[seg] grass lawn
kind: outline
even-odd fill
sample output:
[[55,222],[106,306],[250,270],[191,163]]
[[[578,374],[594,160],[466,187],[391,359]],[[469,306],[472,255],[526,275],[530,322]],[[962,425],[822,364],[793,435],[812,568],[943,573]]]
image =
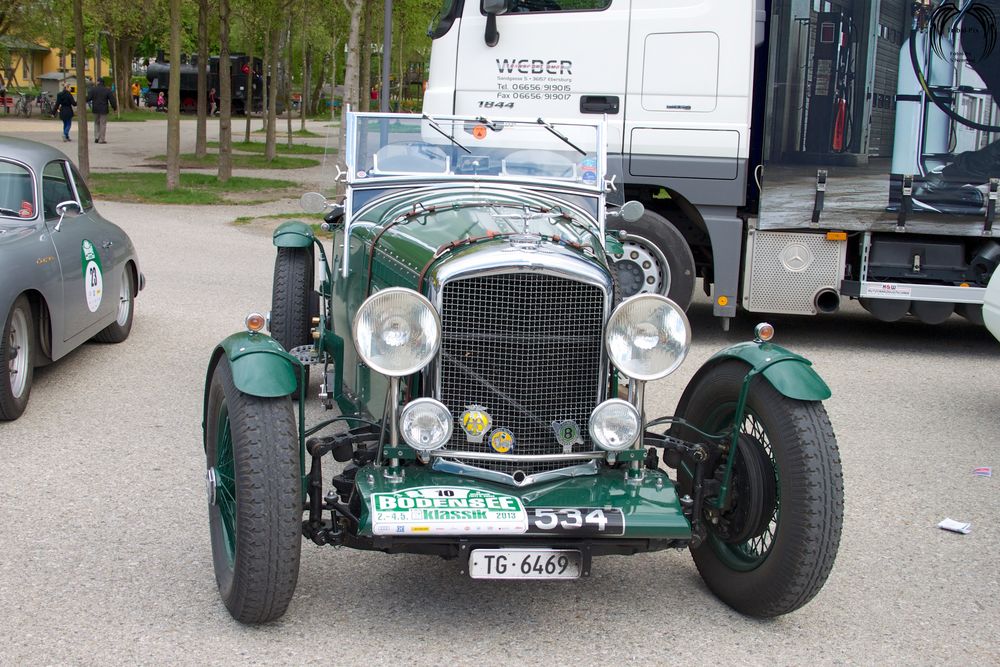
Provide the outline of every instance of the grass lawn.
[[[120,113],[120,115],[113,111],[109,114],[108,118],[109,122],[142,122],[150,120],[166,120],[166,114],[158,114],[154,111],[140,110],[125,110]],[[88,121],[92,116],[92,112],[88,112]]]
[[[268,162],[262,153],[249,155],[233,153],[232,160],[234,169],[296,169],[317,166],[321,162],[310,158],[278,156],[272,161]],[[180,167],[185,169],[206,168],[213,168],[218,166],[218,153],[209,153],[203,158],[199,158],[193,153],[180,154]],[[166,155],[159,155],[148,159],[159,164],[165,163]]]
[[257,223],[294,219],[309,223],[317,237],[327,239],[334,237],[332,232],[323,230],[320,226],[324,217],[324,213],[314,214],[303,212],[294,213],[283,213],[260,216],[242,216],[235,219],[232,224],[239,226],[245,226]]
[[[95,197],[119,201],[143,203],[205,205],[235,203],[257,203],[298,195],[299,185],[291,181],[234,176],[227,183],[220,183],[214,175],[182,173],[180,177],[180,187],[173,191],[166,190],[166,173],[140,173],[134,172],[91,173],[88,182]],[[250,195],[254,199],[246,199]]]
[[[277,152],[297,155],[308,155],[317,154],[321,155],[330,152],[336,152],[336,148],[329,149],[319,146],[314,146],[302,144],[294,144],[289,148],[285,142],[276,142],[276,148]],[[254,142],[234,141],[231,148],[235,151],[239,151],[257,153],[264,153],[265,149],[265,143],[261,142]],[[218,142],[207,142],[207,148],[218,148]]]

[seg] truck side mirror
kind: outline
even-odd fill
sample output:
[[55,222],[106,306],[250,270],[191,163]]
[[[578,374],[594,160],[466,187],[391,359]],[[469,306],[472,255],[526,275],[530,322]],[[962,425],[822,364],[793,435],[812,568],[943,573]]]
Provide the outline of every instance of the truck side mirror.
[[497,45],[499,38],[499,34],[496,23],[496,16],[500,14],[506,14],[509,10],[509,0],[483,0],[482,5],[482,9],[486,14],[487,18],[485,34],[485,42],[489,47],[493,47]]

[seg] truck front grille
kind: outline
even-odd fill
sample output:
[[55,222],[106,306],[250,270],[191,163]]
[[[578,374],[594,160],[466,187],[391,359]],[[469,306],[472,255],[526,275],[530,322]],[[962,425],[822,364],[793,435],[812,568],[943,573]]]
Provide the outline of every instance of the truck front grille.
[[[583,443],[574,445],[571,452],[590,452],[594,450],[587,431],[588,418],[601,395],[604,297],[602,288],[556,276],[533,273],[512,273],[477,277],[449,282],[443,287],[441,315],[443,327],[440,363],[440,398],[457,419],[449,449],[469,452],[494,453],[489,438],[494,429],[507,428],[516,440],[510,455],[564,454],[564,449],[555,439],[552,423],[572,419],[580,427]],[[507,461],[462,459],[465,464],[510,474],[520,470],[528,475],[582,463],[589,459],[550,461]],[[484,407],[493,420],[481,443],[470,442],[461,426],[461,414],[472,404]]]

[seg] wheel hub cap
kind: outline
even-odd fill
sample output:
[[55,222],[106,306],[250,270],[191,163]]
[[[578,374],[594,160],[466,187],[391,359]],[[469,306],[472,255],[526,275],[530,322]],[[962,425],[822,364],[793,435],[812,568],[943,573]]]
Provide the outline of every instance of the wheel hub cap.
[[622,244],[624,253],[614,256],[614,265],[623,299],[638,293],[665,294],[670,284],[669,266],[663,254],[650,242],[643,238],[630,235]]
[[208,500],[208,504],[215,507],[218,503],[218,474],[215,467],[211,467],[206,472],[206,488]]

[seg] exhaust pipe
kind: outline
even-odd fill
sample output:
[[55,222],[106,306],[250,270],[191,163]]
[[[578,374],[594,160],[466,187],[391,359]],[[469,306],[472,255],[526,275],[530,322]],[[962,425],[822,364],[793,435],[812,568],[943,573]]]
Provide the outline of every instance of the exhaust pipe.
[[826,288],[819,291],[814,298],[814,305],[817,312],[827,314],[833,313],[839,310],[841,299],[840,294],[835,290],[831,288]]

